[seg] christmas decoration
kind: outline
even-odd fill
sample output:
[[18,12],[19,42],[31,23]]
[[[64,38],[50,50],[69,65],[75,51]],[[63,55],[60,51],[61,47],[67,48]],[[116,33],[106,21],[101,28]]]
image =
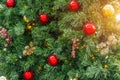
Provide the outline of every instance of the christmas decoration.
[[76,58],[75,54],[75,50],[79,48],[78,45],[78,43],[76,43],[80,40],[78,39],[73,38],[72,41],[72,49],[71,56],[72,58]]
[[106,43],[102,42],[96,46],[98,49],[101,49],[106,47],[107,46]]
[[[119,33],[120,27],[120,9],[119,11],[120,5],[120,0],[15,0],[15,8],[7,7],[6,0],[0,0],[0,25],[3,26],[0,30],[0,74],[6,77],[6,79],[13,80],[120,80],[120,31]],[[114,9],[114,13],[108,13],[104,10],[104,6],[110,3]],[[107,15],[104,15],[105,11]],[[0,78],[0,80],[5,78]],[[52,54],[49,56],[47,55]]]
[[107,40],[106,44],[110,46],[112,45],[116,45],[118,41],[113,33],[112,35],[108,36],[108,40]]
[[95,33],[96,31],[96,26],[92,23],[86,23],[83,28],[83,30],[86,35],[90,35]]
[[23,55],[30,55],[34,53],[35,46],[34,48],[33,42],[30,42],[28,46],[25,46],[25,50],[23,51]]
[[26,29],[31,31],[33,27],[35,24],[34,22],[29,22],[27,25]]
[[15,0],[6,0],[6,6],[10,8],[10,7],[14,7],[15,5]]
[[111,46],[115,45],[119,42],[118,41],[114,34],[113,34],[109,36],[108,37],[108,38],[106,42],[102,42],[97,45],[96,48],[98,48],[100,51],[101,55],[102,55],[106,56],[109,52]]
[[23,20],[28,23],[29,21],[29,19],[25,16],[23,16]]
[[112,16],[115,12],[114,7],[112,5],[108,4],[107,4],[103,7],[102,11],[103,15],[107,17]]
[[112,46],[112,45],[116,45],[118,42],[118,41],[113,33],[112,35],[108,36],[108,38],[106,42],[102,42],[97,45],[96,47],[99,49],[100,49]]
[[102,53],[100,54],[106,56],[109,52],[109,47],[105,47],[107,48],[103,48],[100,53]]
[[39,15],[39,22],[43,24],[46,24],[49,20],[49,18],[47,14],[43,14]]
[[58,59],[56,55],[54,54],[50,55],[48,58],[48,62],[51,66],[55,66],[58,65]]
[[23,76],[24,80],[32,80],[34,76],[34,75],[33,71],[27,70],[29,71],[25,71],[23,74]]
[[75,78],[72,79],[74,80],[78,80],[76,76]]
[[27,23],[26,31],[27,30],[31,31],[34,25],[35,25],[34,21],[30,21],[26,16],[23,16],[23,20]]
[[95,55],[92,54],[91,57],[92,60],[95,60]]
[[69,3],[68,7],[69,5],[69,10],[72,11],[78,11],[80,6],[80,4],[77,0],[73,0]]
[[7,80],[6,77],[2,76],[1,75],[0,80]]
[[104,68],[108,68],[108,64],[104,64],[103,67]]
[[1,28],[0,30],[1,38],[5,39],[6,42],[5,45],[11,45],[12,44],[12,40],[8,33],[8,32],[5,28]]

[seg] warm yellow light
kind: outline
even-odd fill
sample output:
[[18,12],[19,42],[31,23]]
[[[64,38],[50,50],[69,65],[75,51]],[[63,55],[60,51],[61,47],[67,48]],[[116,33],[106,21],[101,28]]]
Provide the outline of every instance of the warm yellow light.
[[120,21],[120,14],[117,14],[116,17],[116,21]]
[[106,4],[102,9],[103,15],[107,17],[112,16],[115,12],[115,11],[113,6],[109,4]]

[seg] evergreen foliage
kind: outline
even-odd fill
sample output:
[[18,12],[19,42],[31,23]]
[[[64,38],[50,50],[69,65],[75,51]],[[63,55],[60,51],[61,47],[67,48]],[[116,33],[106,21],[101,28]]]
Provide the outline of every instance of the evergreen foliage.
[[[119,10],[120,4],[119,0],[77,0],[79,1],[81,5],[79,11],[75,12],[71,12],[68,8],[68,5],[71,0],[16,0],[16,5],[14,8],[10,8],[6,7],[6,3],[5,5],[6,0],[0,0],[0,26],[3,28],[7,29],[10,36],[12,40],[12,44],[7,46],[5,46],[5,39],[4,39],[0,37],[0,75],[2,76],[6,76],[8,80],[23,80],[23,75],[24,71],[28,70],[32,70],[35,74],[34,79],[32,80],[74,80],[72,79],[76,78],[79,80],[120,80],[120,48],[119,50],[120,44],[120,35],[119,31],[120,29],[120,25],[115,19],[115,15],[120,12]],[[117,45],[113,45],[109,47],[109,51],[107,55],[101,55],[101,50],[99,50],[96,46],[102,42],[106,43],[108,36],[112,35],[114,34],[118,41]],[[95,34],[89,36],[84,34],[83,29],[84,24],[90,22],[97,26],[96,27],[97,29]],[[116,14],[112,15],[114,16],[105,17],[102,12],[102,8],[107,4],[112,4],[115,9]],[[76,57],[74,60],[71,56],[72,47],[72,43],[71,39],[73,38],[78,38],[80,39],[79,44],[79,48],[76,52]],[[59,63],[58,65],[54,67],[49,65],[47,61],[49,55],[54,53],[59,59]],[[25,48],[31,41],[33,42],[35,49],[33,54],[29,55],[23,55],[23,52]],[[45,24],[41,24],[38,19],[40,14],[41,14],[44,13],[48,14],[49,18],[49,23]],[[32,30],[27,30],[28,23],[29,24],[34,24],[36,25],[32,25]],[[25,22],[24,17],[26,17],[29,21],[30,22]]]

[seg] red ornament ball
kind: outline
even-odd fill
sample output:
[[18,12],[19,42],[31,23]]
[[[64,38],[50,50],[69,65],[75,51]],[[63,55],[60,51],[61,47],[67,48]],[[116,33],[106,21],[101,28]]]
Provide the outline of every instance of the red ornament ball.
[[8,8],[16,6],[15,5],[15,0],[6,0],[6,5]]
[[76,0],[72,0],[69,4],[68,6],[70,11],[78,11],[80,6],[80,3]]
[[28,70],[29,71],[25,71],[23,75],[24,80],[32,80],[34,76],[34,73],[33,72]]
[[53,54],[49,56],[48,59],[48,63],[52,66],[56,66],[58,63],[58,59],[56,55],[54,54]]
[[83,30],[86,35],[90,35],[95,33],[96,31],[96,26],[92,23],[88,23],[84,25]]
[[49,18],[47,14],[43,14],[39,15],[39,22],[43,24],[46,24],[49,20]]

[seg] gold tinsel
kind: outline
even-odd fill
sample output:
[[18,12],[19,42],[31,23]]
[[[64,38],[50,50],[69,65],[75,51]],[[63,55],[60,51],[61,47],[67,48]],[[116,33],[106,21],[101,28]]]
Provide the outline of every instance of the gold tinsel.
[[30,41],[29,45],[25,46],[23,53],[23,55],[30,55],[34,53],[34,50],[35,48],[32,41],[31,43]]

